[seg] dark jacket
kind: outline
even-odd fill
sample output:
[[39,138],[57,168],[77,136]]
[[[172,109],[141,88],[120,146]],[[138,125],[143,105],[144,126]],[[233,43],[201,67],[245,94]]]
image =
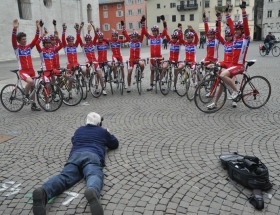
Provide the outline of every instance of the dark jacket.
[[98,155],[102,163],[105,164],[105,147],[108,147],[110,149],[114,149],[118,148],[119,144],[118,140],[115,136],[111,134],[105,129],[103,127],[91,125],[85,125],[87,126],[82,126],[76,130],[73,137],[72,138],[72,142],[73,146],[69,155],[70,158],[72,154],[76,152],[86,151],[94,153]]

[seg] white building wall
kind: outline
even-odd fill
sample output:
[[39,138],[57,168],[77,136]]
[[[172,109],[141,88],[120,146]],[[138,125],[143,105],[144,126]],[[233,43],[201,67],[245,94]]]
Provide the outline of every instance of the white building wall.
[[[98,0],[48,0],[52,3],[50,8],[45,7],[43,0],[30,0],[31,4],[31,11],[32,19],[28,20],[20,19],[19,17],[18,0],[0,0],[0,29],[2,33],[0,40],[0,61],[9,60],[14,60],[15,57],[11,41],[11,37],[13,26],[13,19],[19,19],[19,25],[18,32],[25,32],[27,35],[27,40],[29,44],[31,42],[35,34],[36,29],[35,25],[35,21],[41,19],[43,20],[45,24],[44,26],[48,29],[49,33],[53,33],[53,27],[52,20],[55,19],[57,20],[57,28],[61,37],[62,30],[62,23],[65,22],[68,26],[67,30],[66,35],[70,34],[75,36],[75,30],[73,27],[75,22],[79,23],[83,21],[87,23],[87,5],[91,3],[92,11],[92,16],[94,23],[94,25],[98,26],[100,25],[99,16],[99,7]],[[35,47],[32,51],[32,56],[37,57],[39,56],[37,51]],[[86,24],[82,33],[82,36],[85,32]],[[59,52],[63,54],[63,49]]]
[[[262,30],[263,28],[262,36],[265,38],[268,33],[268,32],[272,32],[273,35],[279,40],[280,40],[280,18],[279,14],[280,8],[280,0],[274,0],[271,2],[267,1],[269,0],[264,0],[263,13],[263,20],[262,22],[263,26]],[[272,16],[270,17],[268,17],[268,11],[272,11]]]

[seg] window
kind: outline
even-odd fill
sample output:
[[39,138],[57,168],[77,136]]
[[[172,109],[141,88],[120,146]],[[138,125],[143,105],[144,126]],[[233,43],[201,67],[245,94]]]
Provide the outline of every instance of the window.
[[109,31],[110,29],[110,24],[103,24],[103,31]]
[[210,0],[205,0],[205,8],[209,8],[210,6]]
[[240,20],[240,16],[241,15],[237,14],[235,15],[234,16],[234,21],[236,22]]
[[160,8],[160,4],[157,4],[157,8],[159,9]]
[[239,7],[240,3],[240,0],[235,0],[235,6]]
[[181,21],[185,21],[185,15],[181,15]]
[[217,2],[217,6],[222,6],[223,5],[222,0],[218,0]]
[[32,19],[31,4],[30,0],[17,0],[18,4],[19,14],[20,19],[32,20],[30,19]]
[[107,10],[108,9],[107,5],[103,5],[103,10]]
[[142,27],[140,22],[137,22],[138,28],[138,29],[142,29],[140,28]]
[[269,10],[267,14],[267,18],[271,18],[272,16],[272,10]]
[[172,22],[176,22],[176,15],[172,15]]
[[190,14],[190,21],[194,21],[194,14]]
[[226,0],[226,4],[227,2],[230,6],[231,4],[231,0]]
[[160,20],[160,16],[157,16],[157,23],[160,23],[161,19]]
[[280,9],[278,12],[278,17],[280,17]]
[[268,0],[268,2],[273,2],[273,0]]
[[246,6],[250,6],[249,5],[250,0],[246,0]]
[[43,0],[44,5],[48,8],[51,8],[52,4],[52,0]]
[[133,15],[133,11],[132,10],[128,10],[127,14],[128,16],[132,16]]
[[122,30],[122,27],[120,22],[116,24],[116,29],[118,30]]
[[128,29],[133,29],[133,23],[128,23]]
[[122,17],[123,15],[123,11],[119,10],[117,11],[116,12],[116,17]]
[[170,8],[172,8],[176,7],[176,3],[170,3]]
[[127,0],[127,4],[132,4],[134,2],[131,0]]
[[108,13],[109,12],[105,11],[103,13],[103,18],[108,18]]
[[195,3],[195,1],[193,0],[189,0],[189,5],[194,5]]
[[121,4],[117,4],[117,8],[119,9],[123,7],[122,6]]
[[142,9],[138,9],[137,11],[137,15],[142,15]]
[[[92,9],[91,4],[88,4],[87,7],[87,18],[89,24],[92,19]],[[108,13],[107,16],[108,18]]]
[[138,4],[141,4],[142,2],[142,0],[136,0],[137,5]]

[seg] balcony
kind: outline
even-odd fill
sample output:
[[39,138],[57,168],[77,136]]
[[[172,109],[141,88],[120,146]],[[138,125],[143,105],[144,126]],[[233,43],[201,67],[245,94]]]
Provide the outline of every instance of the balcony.
[[[215,6],[215,10],[220,10],[218,11],[224,12],[226,8],[226,6]],[[229,12],[231,12],[233,7],[231,4],[229,7]]]
[[196,2],[195,4],[191,4],[181,5],[177,5],[177,10],[179,11],[194,10],[198,9],[198,5]]

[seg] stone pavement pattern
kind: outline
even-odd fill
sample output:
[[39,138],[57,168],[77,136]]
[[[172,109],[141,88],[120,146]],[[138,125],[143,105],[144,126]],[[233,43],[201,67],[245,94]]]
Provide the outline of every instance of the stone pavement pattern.
[[[279,104],[280,99],[279,94],[279,59],[271,56],[261,57],[258,52],[258,43],[252,42],[247,59],[258,59],[257,63],[248,70],[251,75],[261,74],[268,78],[272,86],[272,94],[267,106],[257,110],[251,110],[244,106],[242,102],[238,103],[238,108],[233,109],[229,100],[219,112],[210,115],[200,112],[195,106],[194,102],[189,102],[186,97],[181,98],[172,92],[167,96],[153,92],[144,92],[140,97],[135,86],[130,94],[126,93],[122,96],[117,92],[95,99],[89,95],[86,101],[90,104],[70,107],[64,105],[57,111],[53,113],[42,112],[31,112],[29,107],[24,107],[19,113],[9,113],[0,105],[0,134],[11,135],[15,137],[0,144],[0,214],[9,215],[18,215],[32,214],[32,204],[27,204],[28,199],[26,194],[32,193],[34,189],[41,185],[51,176],[59,173],[68,157],[71,146],[71,138],[74,132],[79,126],[84,125],[86,114],[91,111],[96,111],[105,117],[104,126],[119,138],[120,144],[119,149],[107,153],[105,173],[109,177],[105,177],[101,200],[106,215],[153,214],[157,215],[178,214],[264,214],[271,215],[280,214],[279,206],[280,196],[280,173]],[[266,164],[270,172],[270,180],[274,184],[273,188],[264,194],[265,208],[261,211],[256,211],[243,196],[226,180],[227,172],[221,168],[218,156],[223,152],[228,151],[257,156]],[[85,184],[83,180],[65,193],[57,197],[48,207],[48,215],[81,214],[89,214],[90,210],[84,197]],[[16,62],[1,62],[1,71],[0,84],[10,83],[14,77],[7,71],[16,67]],[[145,78],[144,89],[148,86],[149,71],[147,66],[145,70]],[[202,59],[206,51],[198,49],[198,60]],[[143,52],[143,57],[147,57],[149,53],[147,47]],[[124,48],[123,52],[127,60],[128,50]],[[33,65],[38,66],[40,62],[36,58]],[[246,194],[252,192],[239,186]],[[220,47],[220,57],[224,56]],[[78,57],[83,63],[83,55]],[[167,50],[163,54],[167,58]]]

